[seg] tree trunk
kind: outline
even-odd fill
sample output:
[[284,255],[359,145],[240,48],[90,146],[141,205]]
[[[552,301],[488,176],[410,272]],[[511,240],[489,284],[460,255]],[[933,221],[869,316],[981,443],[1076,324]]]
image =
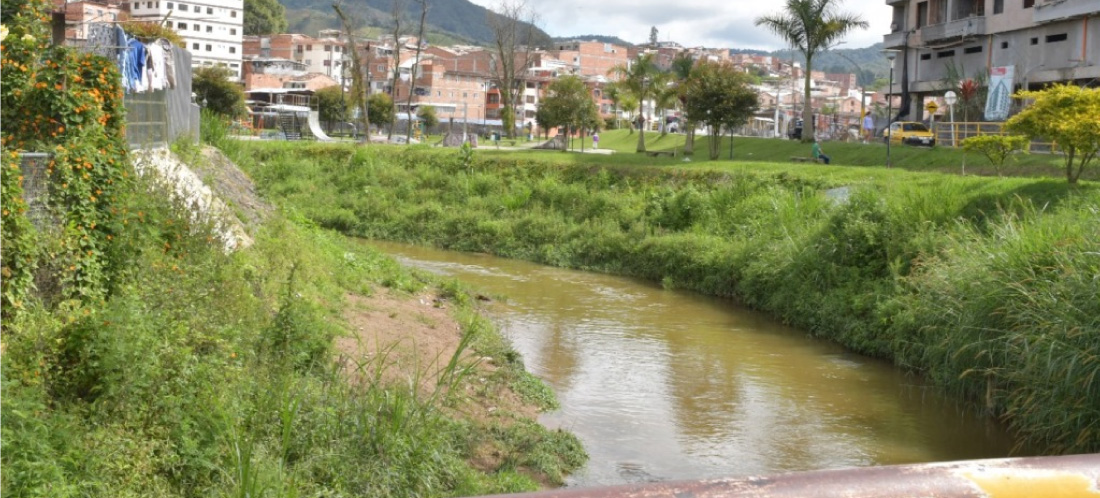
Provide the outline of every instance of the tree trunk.
[[428,0],[419,0],[421,7],[421,11],[416,51],[413,65],[410,72],[410,83],[409,94],[407,100],[407,109],[409,120],[409,124],[406,135],[406,144],[411,143],[412,135],[413,114],[411,109],[417,77],[417,72],[421,56],[426,17],[428,10]]
[[[397,121],[397,83],[399,78],[401,45],[399,40],[401,33],[401,21],[404,14],[404,6],[405,4],[403,0],[393,0],[392,11],[394,26],[394,46],[392,62],[394,64],[390,91],[391,101],[394,117],[394,123],[398,122]],[[388,130],[387,139],[392,141],[394,129],[394,125],[392,123]]]
[[636,152],[641,153],[646,152],[646,148],[644,139],[645,129],[645,122],[644,115],[642,111],[642,107],[640,104],[639,109],[639,132],[638,143],[636,148]]
[[[339,5],[334,3],[333,7],[342,23],[348,38],[348,43],[346,49],[351,51],[353,70],[353,87],[361,90],[362,94],[355,93],[354,97],[357,106],[360,110],[360,115],[364,129],[364,133],[359,143],[369,144],[369,117],[368,113],[369,107],[369,77],[364,85],[362,70],[354,40],[353,31],[349,22]],[[367,65],[369,71],[371,47],[369,42],[367,48]],[[341,78],[341,85],[343,85],[343,78]]]
[[811,95],[811,82],[812,78],[811,61],[811,56],[807,52],[806,57],[806,62],[804,86],[804,97],[803,124],[801,140],[802,143],[812,143],[815,137],[815,129],[813,121],[813,111]]
[[694,155],[695,128],[694,123],[690,121],[685,121],[684,125],[687,127],[686,133],[687,135],[685,140],[684,151],[683,151],[685,155]]

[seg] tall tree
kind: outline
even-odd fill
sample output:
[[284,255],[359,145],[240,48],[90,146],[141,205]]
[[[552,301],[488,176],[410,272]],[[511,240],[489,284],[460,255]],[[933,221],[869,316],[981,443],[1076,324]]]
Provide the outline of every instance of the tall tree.
[[501,95],[501,117],[504,131],[509,138],[515,138],[515,107],[525,74],[530,62],[531,46],[536,37],[536,23],[537,19],[535,11],[525,0],[501,0],[496,9],[496,15],[489,14],[488,22],[494,38],[494,52],[490,70]]
[[[675,77],[676,85],[681,107],[686,108],[687,104],[686,83],[691,79],[696,62],[687,51],[681,51],[673,60],[671,64],[671,72]],[[681,126],[685,136],[684,155],[690,155],[694,153],[695,123],[685,114],[685,119]]]
[[276,0],[244,0],[243,29],[243,35],[266,35],[284,33],[288,26],[284,7]]
[[679,98],[680,94],[677,84],[676,75],[673,73],[657,73],[653,79],[653,98],[656,116],[661,120],[660,128],[662,137],[666,135],[668,130],[667,119],[665,111],[675,108],[680,102]]
[[704,62],[696,66],[691,78],[686,85],[687,104],[685,110],[692,121],[705,123],[710,132],[710,160],[718,159],[720,140],[723,128],[730,130],[743,125],[755,112],[759,106],[757,94],[750,86],[747,75],[728,63],[712,63]]
[[[426,20],[428,14],[429,4],[428,0],[417,0],[420,5],[420,15],[416,49],[413,64],[410,71],[410,89],[407,101],[407,109],[411,117],[413,97],[415,92],[416,81],[419,75],[420,68],[419,66],[423,47],[425,43],[424,39]],[[411,143],[412,133],[412,120],[410,119],[406,135],[406,143]]]
[[541,106],[547,110],[543,118],[548,126],[566,126],[566,136],[571,136],[575,130],[595,127],[599,118],[599,113],[596,105],[585,83],[579,76],[570,75],[559,78],[551,83]]
[[[403,32],[403,22],[406,11],[406,0],[393,0],[392,5],[391,12],[393,31],[393,47],[391,60],[392,66],[392,78],[390,88],[391,99],[395,107],[397,99],[397,85],[400,75],[401,55],[401,43],[400,39]],[[391,126],[388,132],[387,138],[392,141],[393,135],[393,127]],[[396,106],[393,112],[396,114]],[[412,88],[410,84],[410,92]]]
[[[353,27],[338,3],[334,3],[333,7],[345,30],[347,41],[344,54],[350,54],[353,74],[352,99],[355,106],[359,111],[363,132],[361,143],[368,144],[370,139],[370,125],[368,100],[370,87],[369,80],[369,72],[371,48],[368,42],[366,49],[368,59],[366,65],[369,71],[365,74],[359,58],[359,53],[356,47]],[[363,82],[364,78],[368,81]]]
[[651,48],[656,48],[659,42],[658,37],[659,32],[655,25],[651,27],[649,38],[649,44]]
[[811,142],[815,139],[811,93],[811,76],[813,59],[819,52],[823,52],[855,28],[866,29],[869,25],[860,15],[836,11],[841,0],[786,0],[783,12],[759,17],[754,21],[756,25],[763,26],[778,35],[803,54],[806,61],[804,87],[803,129],[802,142]]
[[637,98],[639,129],[639,139],[636,152],[646,152],[644,137],[644,126],[646,119],[643,114],[644,102],[653,92],[653,78],[659,72],[655,63],[653,54],[640,54],[636,59],[627,63],[614,66],[608,73],[618,79],[618,85],[633,95]]

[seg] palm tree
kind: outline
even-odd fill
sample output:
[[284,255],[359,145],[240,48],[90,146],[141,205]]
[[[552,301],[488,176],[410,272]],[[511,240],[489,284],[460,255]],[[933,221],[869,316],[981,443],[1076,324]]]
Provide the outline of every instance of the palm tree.
[[[653,54],[641,54],[631,63],[615,65],[608,73],[618,78],[620,87],[636,97],[638,102],[640,116],[644,119],[642,115],[642,107],[647,97],[653,93],[653,76],[658,73]],[[639,140],[636,152],[645,152],[644,126],[639,128]]]
[[672,73],[659,73],[653,79],[653,97],[657,114],[662,119],[661,136],[667,135],[667,127],[665,121],[664,111],[675,108],[679,102],[679,89],[675,81],[676,75]]
[[857,14],[841,13],[836,11],[840,0],[786,0],[784,10],[779,13],[759,17],[755,21],[756,25],[765,27],[781,37],[803,54],[806,60],[804,93],[805,101],[803,112],[803,127],[802,142],[814,141],[813,111],[811,103],[811,82],[812,60],[817,53],[827,50],[830,46],[855,28],[867,29],[870,24]]

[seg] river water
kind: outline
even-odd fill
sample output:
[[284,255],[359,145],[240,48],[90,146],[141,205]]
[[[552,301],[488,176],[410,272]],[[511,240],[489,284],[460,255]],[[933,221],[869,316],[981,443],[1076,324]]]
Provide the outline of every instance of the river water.
[[368,244],[398,258],[402,263],[459,279],[484,293],[503,296],[490,315],[524,358],[527,369],[547,382],[557,394],[562,409],[541,416],[543,424],[570,430],[580,437],[591,457],[588,466],[567,480],[569,486],[595,486],[638,482],[745,476],[791,471],[1009,456],[1013,441],[1001,426],[968,412],[923,383],[884,362],[856,355],[725,300],[664,288],[634,279],[555,268],[478,254],[459,253],[381,242]]

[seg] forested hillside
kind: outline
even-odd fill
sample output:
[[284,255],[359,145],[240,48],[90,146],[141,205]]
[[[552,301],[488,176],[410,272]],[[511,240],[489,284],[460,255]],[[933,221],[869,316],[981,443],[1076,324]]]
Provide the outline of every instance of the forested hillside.
[[[497,16],[487,9],[465,0],[429,0],[429,10],[427,21],[433,33],[452,37],[457,41],[476,44],[490,44],[494,39],[488,19],[490,15]],[[315,35],[317,29],[338,28],[339,24],[330,3],[316,0],[279,0],[286,8],[291,32]],[[392,24],[392,15],[394,0],[365,0],[361,2],[346,3],[343,7],[358,20],[358,25],[389,28]],[[397,0],[404,5],[406,33],[415,31],[420,5],[412,0]],[[550,38],[540,29],[536,29],[535,38],[547,42]]]

